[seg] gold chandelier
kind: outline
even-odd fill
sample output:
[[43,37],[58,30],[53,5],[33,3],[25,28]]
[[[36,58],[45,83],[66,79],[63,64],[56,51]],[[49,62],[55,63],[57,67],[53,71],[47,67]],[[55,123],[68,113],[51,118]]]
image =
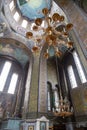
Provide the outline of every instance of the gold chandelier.
[[59,116],[60,117],[64,117],[62,118],[67,117],[74,115],[73,114],[73,109],[70,105],[70,101],[66,98],[68,97],[66,97],[63,99],[62,95],[58,103],[59,104],[57,108],[54,112],[54,115],[58,117]]
[[[42,11],[42,12],[44,16],[44,18],[39,18],[35,19],[34,25],[32,27],[32,31],[27,32],[26,35],[27,38],[34,41],[34,46],[32,48],[32,52],[38,53],[37,52],[42,49],[43,45],[45,44],[47,45],[47,49],[45,53],[44,52],[44,57],[47,58],[50,56],[49,51],[50,47],[53,47],[55,54],[55,56],[61,57],[62,55],[62,53],[60,49],[59,48],[60,45],[67,47],[67,49],[69,49],[73,47],[73,42],[70,41],[69,36],[69,32],[72,28],[73,26],[74,25],[70,23],[66,24],[64,22],[65,18],[64,16],[57,13],[54,13],[51,17],[49,11],[47,8],[44,8]],[[57,29],[61,24],[62,26],[62,30],[57,30]],[[38,33],[38,35],[34,35],[34,33]],[[44,21],[44,28],[42,25]]]

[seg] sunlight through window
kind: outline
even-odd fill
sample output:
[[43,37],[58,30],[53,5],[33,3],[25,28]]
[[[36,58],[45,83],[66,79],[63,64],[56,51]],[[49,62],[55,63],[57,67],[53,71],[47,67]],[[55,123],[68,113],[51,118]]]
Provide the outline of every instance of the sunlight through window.
[[18,21],[20,17],[19,13],[17,12],[15,12],[14,16],[13,16],[16,21]]
[[11,1],[11,3],[9,5],[11,12],[13,10],[15,6],[14,5],[14,1]]
[[48,90],[48,108],[49,112],[51,109],[50,98],[50,92]]
[[68,72],[69,78],[71,85],[72,89],[73,88],[77,87],[77,83],[76,80],[72,66],[70,66],[72,65],[68,66]]
[[22,27],[26,28],[28,23],[26,20],[23,20],[22,25]]
[[8,93],[13,94],[14,94],[17,82],[18,78],[18,74],[14,73],[12,76],[10,84],[8,91]]
[[82,67],[77,53],[74,51],[73,53],[73,57],[78,71],[79,75],[80,78],[82,83],[83,83],[87,82],[86,77],[85,75]]
[[0,76],[0,91],[3,91],[7,78],[11,67],[11,63],[9,61],[5,62],[5,63]]

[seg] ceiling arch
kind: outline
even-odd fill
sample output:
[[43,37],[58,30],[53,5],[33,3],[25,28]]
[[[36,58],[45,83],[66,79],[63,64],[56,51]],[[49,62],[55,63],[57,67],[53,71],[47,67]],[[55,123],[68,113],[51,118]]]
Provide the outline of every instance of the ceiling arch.
[[0,38],[0,55],[5,55],[10,56],[14,58],[24,67],[26,64],[27,63],[30,61],[30,55],[29,50],[24,46],[26,45],[24,45],[18,41],[8,38],[9,39],[5,38]]

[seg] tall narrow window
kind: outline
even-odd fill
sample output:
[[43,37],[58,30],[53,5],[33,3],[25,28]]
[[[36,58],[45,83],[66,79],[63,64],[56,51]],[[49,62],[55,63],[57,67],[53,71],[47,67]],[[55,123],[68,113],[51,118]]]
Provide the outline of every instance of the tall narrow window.
[[69,79],[71,84],[72,89],[73,88],[77,87],[77,84],[75,76],[73,69],[71,65],[69,65],[67,70],[68,70]]
[[87,82],[87,80],[82,67],[77,53],[74,51],[73,53],[73,57],[78,71],[78,73],[82,83],[83,83]]
[[11,63],[8,61],[6,61],[2,70],[0,77],[0,91],[3,91],[7,78],[11,67]]
[[13,94],[14,94],[17,83],[18,78],[18,74],[14,73],[12,76],[10,84],[8,91],[8,93]]
[[47,82],[47,105],[48,103],[47,107],[48,111],[51,111],[52,109],[52,84],[49,82]]
[[58,93],[56,89],[54,92],[54,96],[55,102],[54,101],[56,111],[58,111],[59,101]]
[[23,20],[22,25],[22,27],[26,28],[28,23],[26,20]]
[[14,1],[12,0],[10,4],[9,5],[11,12],[13,10],[15,6],[14,5]]
[[51,103],[50,98],[50,92],[48,90],[48,111],[51,111],[51,104],[50,101]]
[[17,12],[15,12],[14,16],[13,16],[16,21],[18,21],[20,17],[19,13]]

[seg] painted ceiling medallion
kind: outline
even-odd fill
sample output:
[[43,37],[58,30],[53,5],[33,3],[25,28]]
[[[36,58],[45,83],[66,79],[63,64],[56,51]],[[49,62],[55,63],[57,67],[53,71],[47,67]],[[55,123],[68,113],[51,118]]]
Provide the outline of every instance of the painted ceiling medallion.
[[50,9],[52,4],[52,0],[17,0],[17,5],[23,16],[27,17],[29,20],[33,20],[37,18],[41,18],[44,17],[43,12],[42,14],[42,9],[45,8],[46,8]]

